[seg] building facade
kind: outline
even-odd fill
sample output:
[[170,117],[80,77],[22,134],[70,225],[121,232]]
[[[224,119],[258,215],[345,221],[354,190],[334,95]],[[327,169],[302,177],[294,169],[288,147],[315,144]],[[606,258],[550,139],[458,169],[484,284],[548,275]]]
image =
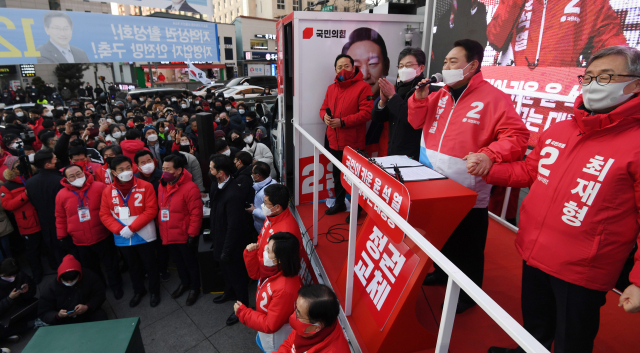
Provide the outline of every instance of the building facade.
[[277,51],[276,32],[276,26],[277,20],[266,19],[254,17],[242,16],[234,18],[233,25],[235,26],[236,46],[236,51],[238,54],[238,76],[261,76],[265,75],[272,76],[276,76],[276,55]]

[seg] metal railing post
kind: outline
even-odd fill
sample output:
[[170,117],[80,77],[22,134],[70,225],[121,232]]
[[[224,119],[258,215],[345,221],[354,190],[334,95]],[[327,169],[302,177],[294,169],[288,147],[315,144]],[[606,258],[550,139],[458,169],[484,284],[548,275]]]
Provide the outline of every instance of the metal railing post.
[[319,167],[320,166],[319,159],[319,150],[314,146],[314,173],[313,196],[313,247],[317,246],[318,242],[318,225],[319,191],[319,178],[320,180],[319,172],[320,174]]
[[505,198],[503,202],[501,213],[501,215],[500,217],[504,220],[506,220],[506,215],[509,202],[510,195],[512,188],[508,186],[505,192]]
[[438,333],[437,343],[435,353],[447,353],[449,348],[453,326],[455,318],[457,305],[460,291],[460,288],[454,280],[449,276],[443,309],[441,321]]
[[[351,195],[350,215],[348,249],[348,261],[347,278],[345,308],[345,316],[350,316],[352,311],[353,284],[354,278],[355,253],[357,232],[359,189],[355,182],[352,182]],[[342,182],[340,180],[333,182]]]

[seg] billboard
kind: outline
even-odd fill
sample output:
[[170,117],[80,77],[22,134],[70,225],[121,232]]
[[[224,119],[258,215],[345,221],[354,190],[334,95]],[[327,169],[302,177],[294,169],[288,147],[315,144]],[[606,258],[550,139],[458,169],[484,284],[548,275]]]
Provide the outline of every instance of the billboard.
[[119,16],[92,13],[12,9],[3,9],[0,21],[4,23],[0,28],[0,42],[5,46],[0,58],[0,65],[13,64],[116,62],[180,61],[200,61],[219,62],[217,25],[213,23],[143,17]]
[[[430,74],[441,71],[444,58],[455,40],[467,38],[476,40],[485,46],[482,72],[485,79],[495,86],[500,88],[556,94],[576,98],[582,90],[576,76],[584,73],[584,68],[592,54],[606,47],[614,45],[625,45],[639,47],[640,33],[640,2],[624,0],[564,0],[558,1],[528,0],[438,0],[436,4],[436,20],[434,28]],[[556,122],[568,119],[573,115],[573,104],[550,100],[524,97],[521,116],[531,134],[529,145],[535,147],[540,133]]]
[[[114,2],[119,4],[139,6],[160,9],[164,9],[168,11],[179,11],[197,14],[207,15],[209,20],[213,21],[213,9],[211,0],[115,0]],[[100,0],[89,0],[87,1],[104,2]]]

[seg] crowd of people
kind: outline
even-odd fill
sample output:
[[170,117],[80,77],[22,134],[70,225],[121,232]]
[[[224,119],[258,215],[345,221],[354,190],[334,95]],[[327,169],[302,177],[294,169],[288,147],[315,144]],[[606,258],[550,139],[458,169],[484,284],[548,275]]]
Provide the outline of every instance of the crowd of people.
[[94,100],[105,94],[107,99],[111,100],[115,99],[119,89],[112,81],[108,87],[105,85],[107,92],[97,83],[95,89],[88,81],[79,87],[75,92],[65,86],[57,87],[52,83],[44,83],[44,87],[39,90],[35,85],[27,84],[24,89],[20,86],[14,90],[11,86],[5,87],[0,98],[0,103],[7,107],[14,105],[25,104],[30,103],[42,105],[59,103],[63,105],[69,103],[72,98],[76,98]]
[[[73,98],[66,104],[55,102],[52,110],[37,104],[26,112],[19,108],[2,110],[0,169],[0,219],[4,225],[0,242],[0,294],[8,298],[0,303],[0,315],[11,315],[12,310],[29,308],[31,314],[23,316],[19,324],[0,328],[0,339],[17,339],[18,335],[34,327],[105,320],[107,314],[101,309],[108,287],[116,301],[124,297],[122,273],[128,271],[133,286],[128,306],[137,307],[148,293],[150,308],[161,303],[160,283],[169,280],[169,260],[175,265],[180,282],[170,296],[175,300],[186,294],[186,306],[195,305],[201,294],[201,273],[214,270],[200,267],[196,254],[204,228],[210,229],[212,255],[219,263],[225,282],[225,292],[212,300],[216,304],[237,301],[226,322],[227,326],[242,323],[258,332],[258,344],[266,352],[289,352],[301,347],[321,347],[330,343],[346,352],[348,345],[337,323],[339,303],[329,287],[310,284],[301,268],[301,261],[308,261],[299,227],[289,208],[290,194],[284,185],[278,183],[269,141],[270,108],[259,99],[251,105],[208,92],[203,98],[186,91],[178,96],[149,95],[145,93],[117,101],[108,109],[96,99]],[[9,241],[11,232],[17,234],[31,271],[30,276],[21,271],[15,258],[15,246]],[[213,113],[214,136],[199,136],[196,114],[202,112]],[[56,280],[44,288],[36,301],[34,294],[44,275],[43,259],[59,273]],[[202,160],[199,138],[215,139],[215,153]],[[249,279],[258,281],[257,307],[252,308],[249,293]],[[210,187],[206,193],[201,163],[208,160]]]

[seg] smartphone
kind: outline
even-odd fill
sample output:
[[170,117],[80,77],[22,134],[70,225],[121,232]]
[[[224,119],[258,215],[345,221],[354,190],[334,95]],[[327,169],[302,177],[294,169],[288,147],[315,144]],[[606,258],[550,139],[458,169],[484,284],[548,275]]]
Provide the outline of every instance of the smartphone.
[[24,288],[28,285],[27,284],[23,284],[20,289],[21,294],[22,293],[26,293],[26,289]]
[[67,313],[67,315],[71,314],[75,312],[75,310],[70,310],[72,311],[67,311],[66,315]]

